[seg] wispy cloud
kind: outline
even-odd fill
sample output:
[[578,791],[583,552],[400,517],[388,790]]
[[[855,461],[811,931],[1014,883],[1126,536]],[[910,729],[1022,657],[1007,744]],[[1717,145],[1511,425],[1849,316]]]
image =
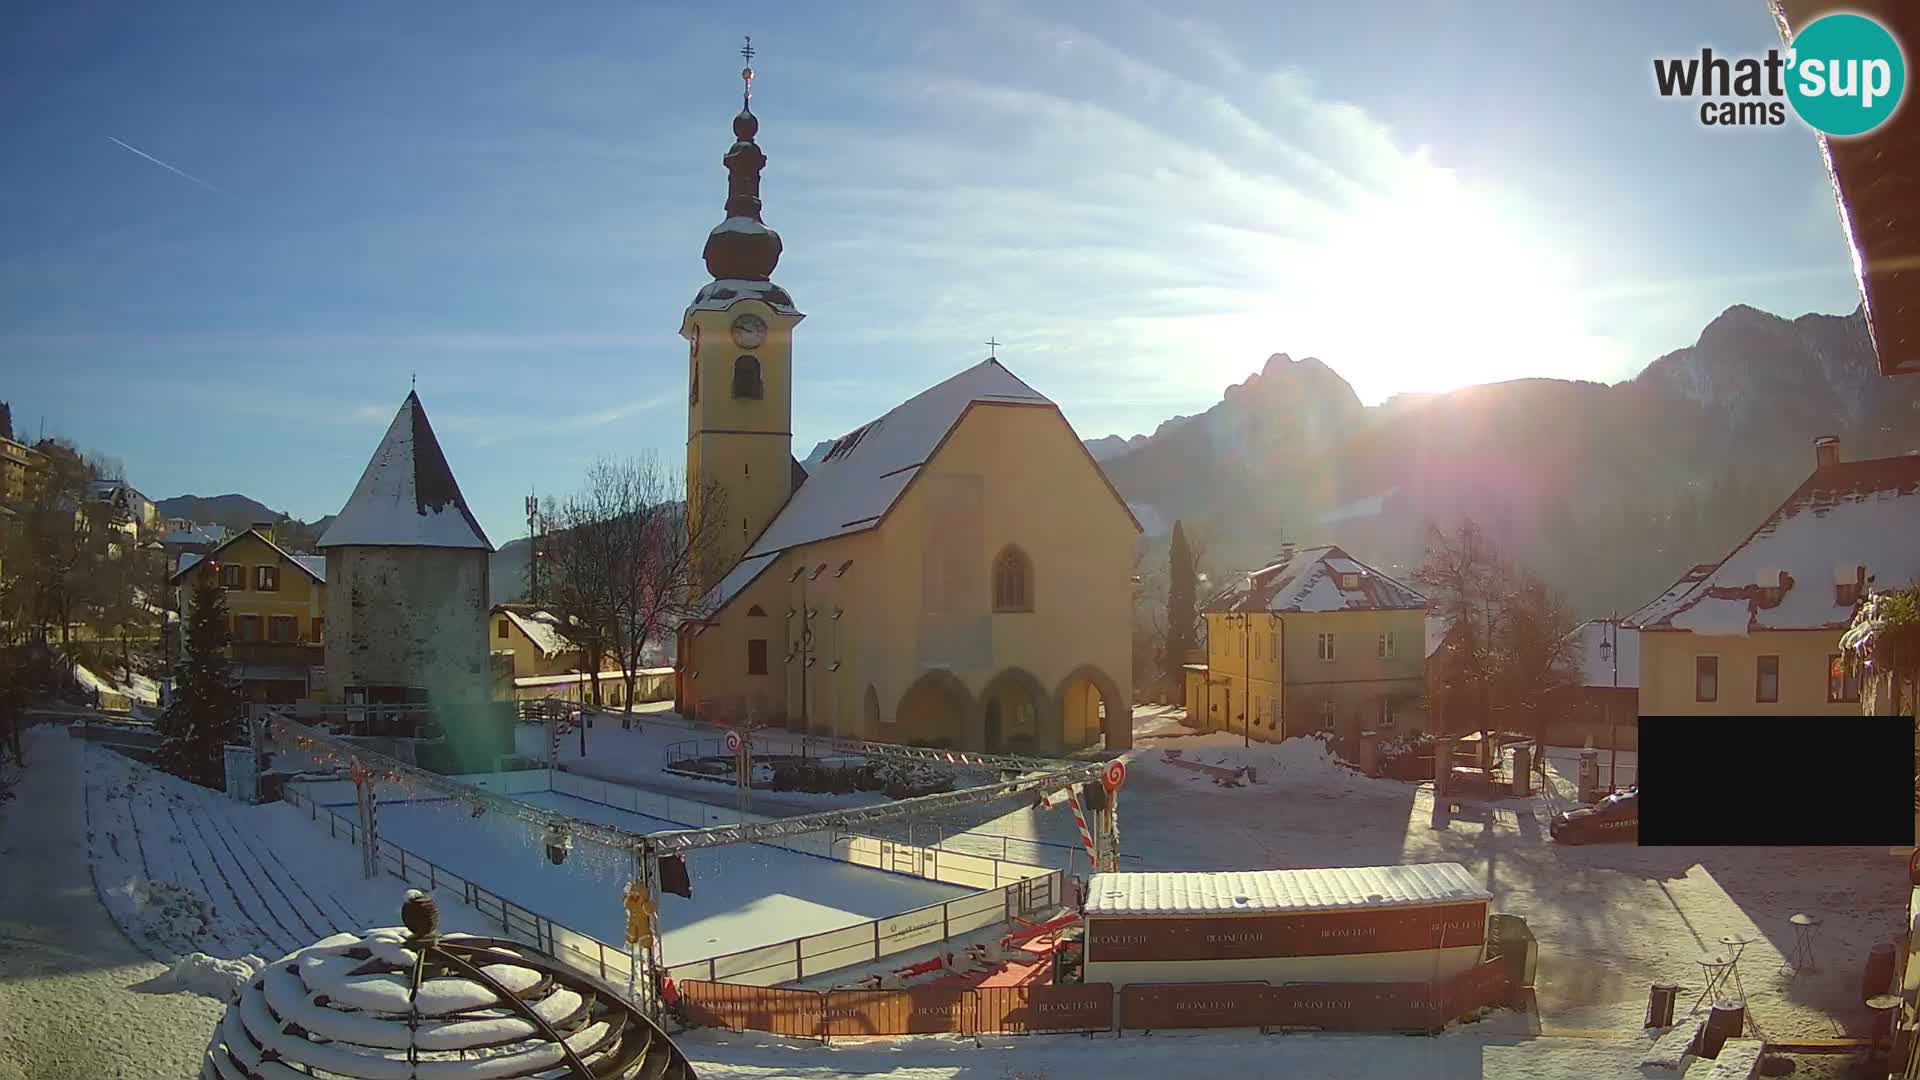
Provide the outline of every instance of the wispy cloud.
[[223,190],[208,182],[149,153],[112,136],[107,136],[109,141],[193,183],[218,194],[227,194]]
[[10,348],[50,352],[120,350],[180,351],[203,353],[265,353],[430,352],[499,353],[620,350],[676,344],[671,331],[650,335],[619,333],[440,331],[401,331],[386,333],[318,332],[289,331],[236,332],[210,331],[119,331],[0,334],[0,343]]

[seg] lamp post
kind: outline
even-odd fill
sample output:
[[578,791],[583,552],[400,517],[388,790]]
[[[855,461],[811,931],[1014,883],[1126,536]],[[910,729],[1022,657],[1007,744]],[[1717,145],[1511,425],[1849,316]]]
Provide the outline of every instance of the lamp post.
[[[1243,693],[1243,698],[1241,718],[1243,727],[1244,745],[1250,749],[1250,732],[1251,720],[1248,714],[1251,706],[1250,628],[1250,612],[1244,611],[1238,613],[1243,632],[1242,665],[1247,686]],[[1249,590],[1249,602],[1251,602],[1251,590]]]

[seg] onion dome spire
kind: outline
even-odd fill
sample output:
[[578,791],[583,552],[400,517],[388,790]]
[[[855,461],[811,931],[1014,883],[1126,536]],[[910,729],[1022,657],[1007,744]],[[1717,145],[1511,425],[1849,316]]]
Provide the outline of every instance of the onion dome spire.
[[783,247],[777,233],[766,227],[761,218],[760,175],[768,159],[754,141],[759,125],[751,110],[752,59],[754,52],[749,35],[740,51],[747,64],[740,73],[743,81],[743,107],[732,123],[736,140],[722,159],[730,179],[725,220],[711,232],[703,253],[706,264],[715,280],[769,280]]

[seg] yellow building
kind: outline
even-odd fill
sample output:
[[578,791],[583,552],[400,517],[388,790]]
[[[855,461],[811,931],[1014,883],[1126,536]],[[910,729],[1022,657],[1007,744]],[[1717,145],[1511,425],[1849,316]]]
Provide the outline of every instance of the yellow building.
[[250,701],[281,704],[318,697],[324,626],[326,567],[324,556],[291,554],[254,529],[236,533],[206,555],[183,554],[170,582],[177,588],[183,628],[190,617],[194,587],[202,578],[213,577],[225,591],[235,670]]
[[1343,737],[1365,732],[1400,733],[1425,729],[1426,598],[1409,587],[1356,560],[1336,545],[1284,552],[1271,565],[1246,575],[1204,606],[1208,663],[1187,666],[1187,712],[1190,726],[1275,740],[1325,729]]
[[[803,317],[785,291],[770,281],[782,242],[760,219],[758,120],[745,108],[734,120],[735,142],[724,158],[730,179],[726,219],[708,237],[704,256],[713,279],[685,310],[680,330],[689,343],[687,498],[697,514],[723,517],[724,556],[699,571],[708,617],[681,628],[677,705],[719,723],[769,723],[873,739],[994,751],[1055,753],[1104,741],[1109,748],[1131,745],[1130,649],[1132,556],[1140,528],[1057,406],[990,357],[833,442],[821,460],[805,470],[791,456],[793,332]],[[724,509],[700,506],[709,491],[724,497]]]
[[583,648],[568,637],[557,615],[527,604],[495,604],[490,614],[491,626],[489,634],[490,653],[495,659],[495,673],[512,678],[527,676],[548,676],[581,671],[585,662]]
[[1627,617],[1640,631],[1639,715],[1859,715],[1860,683],[1841,660],[1840,638],[1849,626],[1857,603],[1872,587],[1902,587],[1920,576],[1920,455],[1844,463],[1837,438],[1816,440],[1816,468],[1806,481],[1743,542],[1719,563],[1697,566],[1660,597]]

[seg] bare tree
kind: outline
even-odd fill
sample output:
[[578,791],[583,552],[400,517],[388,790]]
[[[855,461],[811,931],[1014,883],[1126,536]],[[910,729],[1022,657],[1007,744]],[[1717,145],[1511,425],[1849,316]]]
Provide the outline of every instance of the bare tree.
[[[1476,522],[1467,517],[1450,533],[1429,524],[1425,560],[1411,575],[1450,624],[1447,641],[1438,657],[1439,685],[1431,689],[1443,720],[1463,710],[1474,712],[1473,730],[1488,730],[1495,714],[1523,714],[1537,734],[1545,721],[1545,705],[1556,691],[1572,683],[1579,643],[1571,636],[1577,622],[1562,597],[1530,569],[1515,564]],[[1447,731],[1460,726],[1446,722]]]
[[684,477],[649,456],[638,459],[600,460],[589,468],[583,488],[555,507],[546,568],[558,606],[579,623],[597,655],[608,652],[620,662],[624,686],[623,725],[630,727],[635,682],[650,648],[670,638],[685,619],[705,614],[704,597],[697,594],[701,567],[719,563],[725,513],[724,492],[711,482],[697,494],[690,511],[684,499]]

